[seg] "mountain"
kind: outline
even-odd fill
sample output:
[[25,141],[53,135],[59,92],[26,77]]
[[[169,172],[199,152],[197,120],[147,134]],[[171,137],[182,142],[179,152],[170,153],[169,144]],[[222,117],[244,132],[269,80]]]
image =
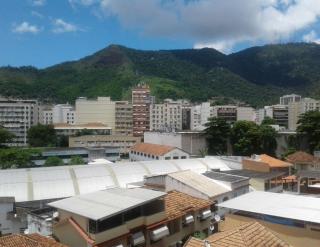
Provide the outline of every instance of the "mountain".
[[2,95],[29,98],[36,98],[49,102],[71,102],[80,96],[94,97],[99,96],[111,96],[114,100],[129,99],[131,88],[139,82],[144,81],[150,84],[152,92],[157,99],[172,98],[188,98],[194,101],[202,101],[219,96],[248,103],[257,106],[276,103],[281,95],[295,92],[305,96],[320,97],[320,46],[315,44],[296,43],[281,45],[271,45],[250,48],[230,55],[226,55],[215,50],[207,48],[198,50],[193,49],[177,50],[143,51],[116,45],[112,45],[91,55],[77,61],[67,62],[43,69],[39,69],[32,67],[0,67],[0,90]]

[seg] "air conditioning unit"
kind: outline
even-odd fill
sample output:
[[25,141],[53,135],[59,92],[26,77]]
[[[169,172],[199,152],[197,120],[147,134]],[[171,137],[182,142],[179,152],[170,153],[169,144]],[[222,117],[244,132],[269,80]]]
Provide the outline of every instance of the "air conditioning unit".
[[205,220],[211,217],[212,215],[211,210],[207,209],[209,210],[202,211],[200,215],[200,219],[203,220]]
[[161,227],[156,229],[151,232],[151,240],[153,241],[157,241],[169,235],[169,230],[167,226],[163,226]]
[[143,233],[144,232],[139,231],[141,232],[139,232],[132,234],[132,242],[133,246],[138,246],[136,245],[144,244],[145,242],[145,237]]
[[191,215],[187,215],[187,217],[186,215],[183,223],[186,225],[191,223],[194,222],[194,217]]

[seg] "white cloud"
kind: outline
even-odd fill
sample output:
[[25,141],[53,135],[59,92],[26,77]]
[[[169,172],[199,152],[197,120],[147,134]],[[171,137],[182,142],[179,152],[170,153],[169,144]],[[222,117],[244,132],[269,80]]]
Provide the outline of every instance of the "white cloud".
[[194,46],[195,49],[208,48],[213,48],[226,54],[229,54],[232,50],[232,49],[236,42],[230,41],[216,41],[218,42],[210,43],[196,43]]
[[77,5],[90,6],[94,4],[98,3],[102,0],[68,0],[68,1],[72,7],[75,7]]
[[53,26],[54,26],[52,31],[55,33],[60,33],[73,32],[82,31],[82,29],[81,29],[75,25],[67,22],[62,19],[55,19],[53,22]]
[[44,17],[42,14],[36,11],[31,11],[31,15],[35,17],[37,17],[41,19]]
[[32,0],[32,4],[35,6],[44,6],[46,4],[46,0]]
[[13,32],[21,34],[25,33],[29,33],[36,34],[41,31],[41,29],[35,25],[30,24],[27,22],[22,22],[22,23],[18,25],[14,25],[14,28],[12,30]]
[[213,44],[223,49],[230,49],[230,46],[239,42],[249,41],[254,42],[274,42],[278,40],[285,40],[298,31],[303,31],[311,25],[317,22],[320,12],[320,7],[319,0],[210,0],[177,0],[173,1],[169,0],[101,0],[101,8],[106,16],[115,16],[124,27],[139,30],[144,34],[153,36],[157,36],[176,39],[183,38],[187,38],[194,41],[196,48],[202,44],[206,45]]
[[310,43],[315,43],[320,44],[320,38],[314,30],[311,31],[303,36],[303,41]]

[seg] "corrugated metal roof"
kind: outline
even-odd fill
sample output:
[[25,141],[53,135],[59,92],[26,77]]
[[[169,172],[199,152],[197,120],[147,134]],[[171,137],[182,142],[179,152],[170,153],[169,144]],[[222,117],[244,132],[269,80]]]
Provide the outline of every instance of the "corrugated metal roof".
[[166,195],[166,193],[157,191],[144,189],[140,188],[129,189],[117,188],[113,188],[105,190],[91,193],[78,196],[72,197],[54,202],[47,204],[53,207],[60,209],[95,220],[97,220],[110,217],[114,215],[146,203]]
[[231,189],[222,183],[213,180],[203,175],[195,173],[195,172],[188,170],[186,171],[182,171],[169,174],[167,175],[170,177],[186,185],[187,186],[192,188],[204,194],[210,198],[229,192]]
[[178,171],[187,170],[191,170],[199,173],[203,173],[211,169],[219,169],[223,171],[231,170],[228,166],[220,160],[216,158],[206,158],[202,159],[169,160],[159,161],[127,162],[120,163],[104,164],[53,167],[48,167],[25,169],[20,169],[0,170],[0,197],[15,197],[16,202],[23,202],[37,200],[53,199],[66,197],[93,192],[116,186],[125,187],[131,183],[143,181],[144,175],[156,175],[165,174]]
[[235,198],[222,203],[218,205],[220,207],[254,213],[272,216],[303,221],[308,222],[316,223],[320,224],[320,198],[317,198],[309,196],[293,195],[292,194],[276,193],[255,191]]

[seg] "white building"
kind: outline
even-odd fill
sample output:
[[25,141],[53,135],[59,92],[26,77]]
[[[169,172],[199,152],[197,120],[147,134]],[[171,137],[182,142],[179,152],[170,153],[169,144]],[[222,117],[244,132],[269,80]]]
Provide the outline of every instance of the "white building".
[[43,109],[45,110],[41,110],[41,115],[40,120],[41,124],[48,125],[54,124],[53,123],[53,113],[52,109]]
[[174,101],[170,99],[166,99],[163,104],[152,104],[150,107],[150,130],[153,131],[161,131],[170,130],[168,131],[182,130],[182,101]]
[[190,155],[186,152],[178,148],[171,146],[154,144],[146,143],[141,143],[134,145],[131,149],[129,155],[130,161],[138,161],[159,160],[167,160],[188,159]]
[[237,121],[243,121],[241,120],[250,121],[255,121],[256,117],[256,113],[254,108],[250,107],[237,107]]
[[14,146],[27,146],[27,132],[29,128],[39,123],[39,106],[37,100],[30,100],[8,99],[2,98],[0,101],[0,122],[3,127],[14,134],[15,136],[12,142],[7,145]]
[[280,105],[289,105],[290,103],[299,102],[301,101],[301,97],[300,95],[292,94],[290,95],[285,95],[281,97],[280,98]]
[[52,115],[53,124],[60,123],[74,124],[75,122],[75,112],[74,107],[68,104],[57,104],[59,105],[55,105],[52,109]]
[[204,102],[199,105],[192,106],[191,109],[190,124],[191,130],[200,130],[204,129],[204,125],[208,122],[208,119],[214,116],[213,111],[213,107],[209,105],[211,104],[208,102]]
[[75,123],[77,124],[100,123],[106,125],[114,130],[115,128],[115,102],[111,101],[110,97],[99,97],[95,100],[89,100],[85,97],[81,97],[76,100],[76,119]]

